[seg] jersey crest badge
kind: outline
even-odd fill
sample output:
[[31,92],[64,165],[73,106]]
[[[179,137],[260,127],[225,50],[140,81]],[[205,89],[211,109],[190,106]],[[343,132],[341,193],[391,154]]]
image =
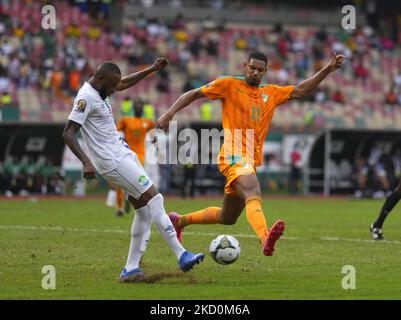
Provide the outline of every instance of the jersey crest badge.
[[141,186],[147,186],[149,183],[149,179],[145,176],[143,175],[139,177],[138,181]]
[[85,100],[84,99],[80,99],[79,101],[78,99],[77,106],[77,111],[84,112],[86,108],[86,104],[87,104]]
[[265,104],[268,100],[269,98],[269,96],[267,94],[262,94],[263,100]]

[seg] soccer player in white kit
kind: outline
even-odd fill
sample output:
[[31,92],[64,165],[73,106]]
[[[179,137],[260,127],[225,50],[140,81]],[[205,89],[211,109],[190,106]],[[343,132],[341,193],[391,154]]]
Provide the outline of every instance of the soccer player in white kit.
[[[108,182],[123,189],[129,196],[129,200],[135,209],[135,215],[132,226],[130,248],[126,264],[120,275],[120,281],[130,281],[144,276],[143,272],[139,267],[139,261],[146,248],[150,236],[151,224],[155,223],[159,231],[169,246],[176,255],[180,269],[185,272],[191,270],[193,266],[203,260],[205,255],[203,253],[195,254],[185,250],[177,238],[176,232],[164,209],[163,197],[156,189],[151,180],[145,172],[136,155],[121,138],[116,128],[110,103],[108,97],[115,92],[124,90],[132,86],[150,74],[159,71],[167,66],[168,60],[164,58],[157,58],[151,67],[123,77],[119,68],[115,63],[107,61],[101,64],[92,78],[81,87],[74,101],[73,107],[63,133],[63,137],[66,143],[83,164],[84,179],[96,178],[95,171],[96,169]],[[88,154],[84,153],[76,138],[77,130],[81,130],[82,137],[88,148]]]

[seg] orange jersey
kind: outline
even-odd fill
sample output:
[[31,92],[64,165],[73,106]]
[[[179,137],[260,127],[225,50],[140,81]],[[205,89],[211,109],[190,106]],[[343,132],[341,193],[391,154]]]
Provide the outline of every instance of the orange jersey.
[[129,146],[137,155],[139,159],[142,164],[144,163],[145,153],[145,138],[148,131],[154,127],[154,123],[150,120],[145,118],[131,117],[124,117],[117,123],[117,130],[124,132],[125,140]]
[[266,84],[262,84],[258,87],[253,87],[247,84],[244,77],[222,77],[200,88],[202,92],[209,99],[222,99],[222,121],[224,132],[224,142],[219,155],[219,163],[225,162],[231,165],[239,161],[246,161],[255,167],[259,166],[262,162],[262,147],[273,117],[276,107],[288,101],[291,93],[294,89],[294,86],[281,86]]

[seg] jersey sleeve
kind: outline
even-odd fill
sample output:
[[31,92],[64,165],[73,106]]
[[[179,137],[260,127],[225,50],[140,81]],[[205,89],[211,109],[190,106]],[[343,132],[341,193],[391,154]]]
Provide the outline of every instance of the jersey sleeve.
[[124,131],[126,123],[125,124],[125,119],[124,117],[120,119],[117,124],[117,130],[120,131]]
[[272,85],[273,94],[274,96],[275,102],[277,106],[286,103],[290,98],[290,96],[295,87],[291,85],[292,86],[282,86]]
[[208,98],[213,100],[214,99],[221,99],[225,98],[227,90],[227,78],[219,78],[201,87],[201,92]]
[[81,125],[83,125],[86,119],[91,112],[94,106],[93,107],[93,102],[92,98],[88,95],[85,96],[83,95],[79,96],[77,96],[74,101],[72,110],[68,118],[68,119],[73,121]]
[[155,123],[153,121],[149,120],[148,121],[147,131],[149,131],[153,129],[154,129]]

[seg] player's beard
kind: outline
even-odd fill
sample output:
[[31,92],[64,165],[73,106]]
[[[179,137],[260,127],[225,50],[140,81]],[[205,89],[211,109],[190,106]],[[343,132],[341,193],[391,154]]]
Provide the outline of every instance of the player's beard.
[[246,80],[247,84],[253,87],[258,87],[260,83],[261,82],[255,79],[246,78]]

